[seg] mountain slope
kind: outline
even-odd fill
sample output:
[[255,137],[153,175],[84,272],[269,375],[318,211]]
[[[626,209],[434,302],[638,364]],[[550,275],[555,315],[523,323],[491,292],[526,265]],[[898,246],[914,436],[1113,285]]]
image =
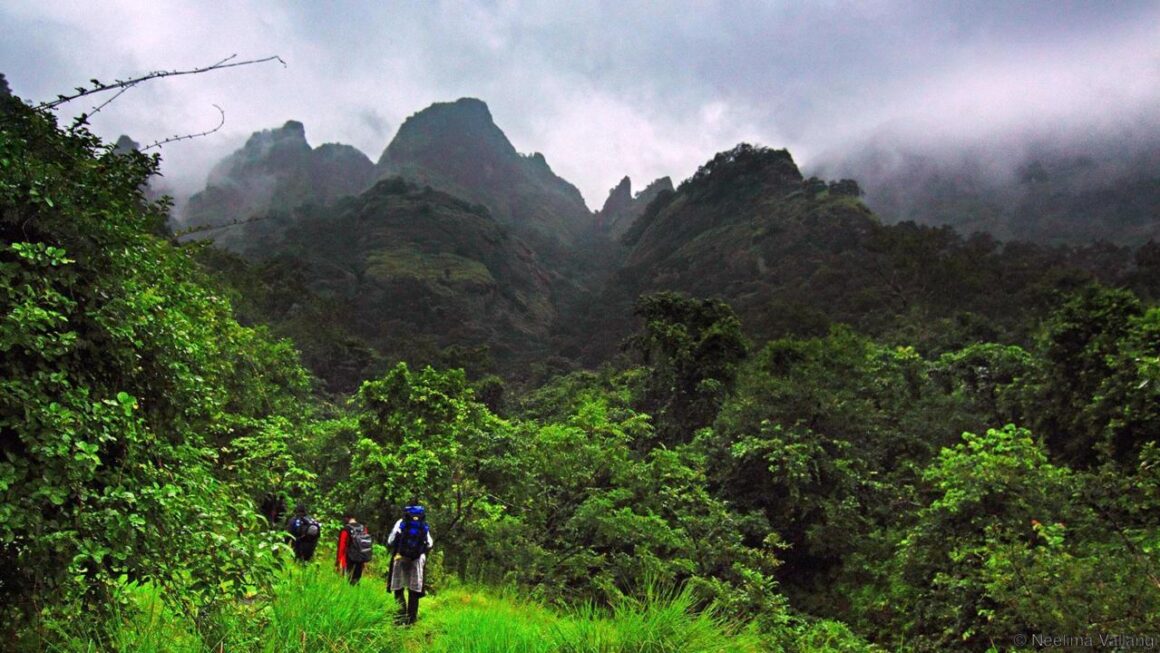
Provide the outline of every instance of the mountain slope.
[[615,344],[630,332],[632,304],[640,294],[669,290],[726,299],[737,312],[749,336],[761,341],[790,334],[821,335],[833,322],[847,323],[876,336],[893,337],[922,324],[927,331],[905,334],[908,341],[929,349],[961,337],[1020,339],[1029,335],[1018,331],[1029,312],[1043,309],[1056,289],[1072,288],[1090,278],[1122,281],[1136,274],[1131,250],[1107,245],[1082,248],[1048,247],[1016,242],[1003,244],[985,235],[963,238],[949,228],[924,227],[911,223],[884,225],[857,197],[857,184],[804,179],[788,152],[744,145],[717,155],[673,193],[660,195],[621,238],[627,249],[625,262],[577,331],[593,335],[583,347],[587,362],[602,360],[616,352]]
[[1101,240],[1124,245],[1139,245],[1151,240],[1160,240],[1160,143],[1153,137],[1093,137],[1083,144],[1044,140],[1011,152],[980,147],[948,153],[896,146],[881,138],[828,168],[858,178],[866,190],[868,204],[887,222],[912,220],[919,223],[951,226],[965,234],[981,230],[1003,240],[1016,239],[1049,244],[1086,244]]
[[[548,272],[538,263],[532,251],[496,222],[485,209],[429,188],[420,188],[397,178],[381,181],[366,192],[328,207],[308,205],[244,225],[240,238],[257,271],[275,265],[284,285],[291,276],[301,291],[278,299],[250,286],[256,314],[304,347],[306,362],[336,389],[346,390],[374,370],[334,368],[341,356],[319,348],[319,344],[353,338],[388,360],[406,360],[421,364],[435,361],[443,347],[486,347],[502,369],[511,369],[521,362],[541,355],[556,315]],[[374,365],[364,354],[362,366]]]

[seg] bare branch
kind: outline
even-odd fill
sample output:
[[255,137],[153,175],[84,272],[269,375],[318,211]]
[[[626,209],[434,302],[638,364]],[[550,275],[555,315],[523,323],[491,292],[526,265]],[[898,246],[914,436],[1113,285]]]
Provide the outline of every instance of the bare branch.
[[229,223],[217,225],[200,225],[188,227],[175,232],[173,236],[179,239],[183,237],[195,234],[241,226],[251,223],[264,221],[272,219],[278,216],[271,214],[266,214],[243,219],[235,219]]
[[[154,71],[142,76],[125,80],[116,80],[112,83],[105,83],[95,79],[91,80],[93,88],[77,87],[75,93],[67,95],[60,95],[54,100],[42,103],[35,108],[42,109],[50,109],[79,98],[116,89],[125,89],[145,81],[159,78],[203,73],[228,68],[277,61],[285,67],[287,63],[276,55],[264,58],[237,62],[232,61],[238,56],[234,54],[211,65],[187,70]],[[103,103],[100,108],[104,107]]]
[[182,135],[176,135],[160,140],[139,149],[139,151],[143,152],[153,148],[159,148],[164,145],[170,143],[209,135],[220,130],[225,122],[225,117],[224,110],[219,106],[215,104],[213,106],[217,109],[220,115],[220,120],[217,126],[209,130],[198,133],[194,133]]
[[132,83],[126,85],[120,89],[114,95],[98,105],[93,107],[91,111],[88,113],[88,117],[90,117],[101,111],[106,106],[114,101],[131,88],[136,85],[136,83]]

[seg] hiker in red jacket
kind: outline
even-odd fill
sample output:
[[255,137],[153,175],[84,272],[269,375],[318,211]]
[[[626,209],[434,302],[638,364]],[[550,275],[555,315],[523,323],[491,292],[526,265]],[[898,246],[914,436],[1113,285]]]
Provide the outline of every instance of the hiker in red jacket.
[[345,525],[340,532],[336,555],[336,569],[346,575],[352,585],[357,584],[361,578],[364,566],[372,557],[373,541],[366,528],[358,522],[353,515],[347,514],[344,518]]

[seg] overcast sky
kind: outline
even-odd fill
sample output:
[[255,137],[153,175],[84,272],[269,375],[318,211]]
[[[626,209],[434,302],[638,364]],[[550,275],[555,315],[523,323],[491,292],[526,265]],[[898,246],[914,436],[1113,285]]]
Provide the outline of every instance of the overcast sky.
[[[218,104],[226,113],[226,126],[213,136],[164,146],[167,183],[178,192],[202,186],[210,165],[241,145],[251,132],[295,119],[304,122],[309,143],[340,142],[355,145],[375,161],[405,118],[434,102],[470,96],[486,100],[497,123],[520,152],[542,151],[555,171],[579,187],[591,208],[599,208],[610,189],[627,173],[638,191],[659,175],[680,181],[713,155],[742,141],[789,148],[802,166],[819,166],[881,134],[914,143],[959,145],[1007,139],[1025,130],[1065,133],[1119,132],[1160,127],[1160,2],[970,1],[829,2],[430,2],[69,2],[0,0],[0,68],[15,93],[29,100],[46,100],[92,79],[128,78],[153,70],[204,66],[235,53],[243,60],[278,54],[288,65],[266,64],[153,82],[132,89],[94,119],[94,131],[112,140],[124,132],[143,143],[216,125]],[[60,109],[65,116],[88,110],[96,101],[80,100]]]

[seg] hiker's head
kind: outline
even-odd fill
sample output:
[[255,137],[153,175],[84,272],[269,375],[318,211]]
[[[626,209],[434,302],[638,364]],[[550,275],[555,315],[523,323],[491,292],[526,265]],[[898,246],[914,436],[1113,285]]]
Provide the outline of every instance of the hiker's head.
[[355,516],[350,512],[346,512],[343,516],[344,523],[355,523],[356,521]]
[[300,502],[295,509],[295,514],[301,516],[306,515],[307,511],[306,505]]
[[421,520],[425,519],[425,509],[415,501],[404,508],[404,518],[412,520]]

